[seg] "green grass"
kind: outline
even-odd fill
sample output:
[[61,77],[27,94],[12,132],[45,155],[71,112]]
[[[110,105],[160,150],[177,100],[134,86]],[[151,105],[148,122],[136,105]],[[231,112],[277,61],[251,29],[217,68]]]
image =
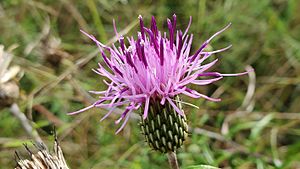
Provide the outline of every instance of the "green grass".
[[[225,168],[300,168],[300,85],[300,1],[296,0],[185,0],[163,0],[159,1],[117,0],[61,0],[57,1],[43,0],[1,0],[0,5],[0,43],[7,49],[13,45],[19,46],[11,52],[15,55],[12,65],[20,65],[24,74],[18,83],[22,92],[18,103],[23,111],[33,122],[43,140],[51,147],[53,139],[50,135],[51,127],[55,124],[64,153],[70,167],[83,169],[90,168],[123,168],[142,169],[168,168],[167,158],[159,153],[151,151],[144,142],[140,133],[137,120],[131,120],[119,135],[113,134],[118,127],[114,123],[115,115],[100,123],[99,121],[106,111],[97,108],[76,116],[67,116],[67,112],[73,111],[88,105],[94,96],[87,95],[87,90],[99,90],[105,88],[101,78],[91,71],[102,58],[95,54],[96,46],[78,31],[82,29],[94,35],[103,42],[110,42],[114,35],[112,20],[115,19],[119,31],[125,30],[128,35],[135,35],[137,30],[137,18],[140,13],[148,26],[152,14],[157,17],[159,27],[166,30],[166,18],[176,14],[178,18],[178,28],[185,29],[190,15],[193,19],[190,32],[194,34],[193,51],[212,34],[231,22],[232,27],[212,42],[212,48],[216,49],[232,44],[232,49],[215,56],[221,59],[215,70],[226,73],[243,72],[246,65],[251,65],[255,70],[256,78],[246,76],[226,78],[212,85],[196,89],[206,94],[222,98],[222,102],[212,103],[203,100],[183,99],[200,107],[199,109],[185,106],[190,125],[193,129],[188,139],[178,153],[179,162],[182,168],[203,165],[209,165]],[[33,138],[28,137],[19,123],[6,109],[0,110],[0,168],[12,168],[15,164],[13,155],[15,150],[25,152],[21,142],[27,142]],[[50,118],[35,108],[40,105],[55,116]],[[255,94],[249,93],[250,100],[245,99],[249,84],[255,87]]]

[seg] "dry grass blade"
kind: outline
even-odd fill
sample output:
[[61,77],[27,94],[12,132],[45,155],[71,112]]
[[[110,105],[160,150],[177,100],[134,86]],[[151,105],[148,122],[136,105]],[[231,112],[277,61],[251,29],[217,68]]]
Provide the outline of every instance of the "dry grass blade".
[[18,66],[10,66],[9,68],[10,63],[12,60],[13,56],[11,53],[4,51],[4,46],[0,45],[0,110],[2,106],[3,107],[10,106],[19,96],[19,88],[16,82],[12,80],[13,78],[17,76],[17,75],[20,71],[20,67]]
[[43,142],[38,133],[31,125],[30,122],[24,114],[24,113],[21,112],[17,104],[15,103],[13,104],[12,105],[10,109],[12,114],[18,119],[26,133],[34,139],[36,143],[41,143]]
[[[254,97],[256,80],[256,76],[254,71],[252,71],[248,73],[249,78],[249,82],[246,95],[244,98],[242,105],[238,109],[234,114],[231,114],[226,117],[222,125],[221,132],[224,136],[225,135],[229,132],[229,122],[233,119],[240,116],[244,116],[253,110],[255,102]],[[248,66],[247,65],[246,70],[250,71],[248,70],[254,69],[250,66]]]

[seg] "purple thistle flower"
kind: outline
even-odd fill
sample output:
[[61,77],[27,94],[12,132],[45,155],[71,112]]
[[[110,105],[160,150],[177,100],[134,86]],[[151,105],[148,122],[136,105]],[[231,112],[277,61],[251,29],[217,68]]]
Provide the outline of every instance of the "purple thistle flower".
[[[119,45],[117,48],[113,43],[112,47],[107,46],[98,41],[94,36],[90,35],[83,31],[80,31],[95,42],[99,49],[104,61],[106,68],[98,62],[99,67],[93,71],[100,75],[108,78],[111,82],[104,81],[108,87],[106,91],[90,91],[91,93],[100,95],[100,99],[93,104],[76,112],[68,113],[72,115],[80,113],[94,107],[109,108],[111,109],[101,120],[101,121],[110,115],[116,107],[123,106],[127,106],[119,119],[115,121],[116,124],[120,123],[123,119],[123,123],[116,133],[120,132],[124,127],[132,111],[136,110],[143,107],[143,119],[147,118],[150,101],[160,102],[161,106],[168,102],[178,114],[183,115],[185,114],[176,104],[173,98],[178,95],[182,94],[194,98],[203,98],[215,102],[220,101],[220,98],[212,98],[187,87],[188,84],[194,84],[200,86],[210,84],[221,79],[226,76],[238,76],[246,74],[250,71],[233,74],[226,74],[206,71],[218,62],[218,58],[209,63],[204,64],[203,62],[214,54],[230,49],[231,45],[222,49],[211,51],[204,51],[212,39],[227,29],[231,24],[228,25],[205,41],[193,55],[190,51],[192,46],[193,34],[187,34],[192,21],[191,17],[188,25],[184,33],[180,30],[176,30],[176,16],[174,13],[172,21],[168,18],[167,23],[169,33],[158,31],[155,18],[152,17],[150,28],[144,27],[142,16],[139,16],[140,24],[140,32],[138,32],[137,39],[128,36],[127,41],[128,45],[125,44],[125,40],[123,36],[119,36],[114,22],[114,29],[116,34],[119,38]],[[109,58],[105,53],[105,51],[109,53]],[[204,79],[201,77],[210,77]]]

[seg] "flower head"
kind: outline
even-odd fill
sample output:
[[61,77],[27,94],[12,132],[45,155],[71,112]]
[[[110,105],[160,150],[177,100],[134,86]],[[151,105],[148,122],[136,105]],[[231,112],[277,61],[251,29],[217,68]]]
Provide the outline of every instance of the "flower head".
[[30,156],[29,159],[22,159],[16,151],[15,154],[15,159],[18,165],[14,168],[17,169],[43,169],[47,168],[56,169],[69,169],[66,162],[64,157],[63,152],[57,140],[57,138],[55,138],[54,146],[53,148],[54,152],[50,153],[47,149],[46,145],[42,143],[34,144],[34,145],[38,150],[38,152],[34,153],[32,152],[26,144],[24,144],[25,147]]
[[204,50],[208,45],[212,39],[227,29],[230,24],[212,36],[202,44],[196,52],[191,54],[191,49],[193,38],[193,34],[187,34],[192,21],[191,17],[187,27],[184,32],[176,29],[176,15],[173,15],[172,20],[167,19],[168,33],[159,31],[154,17],[152,17],[150,28],[145,27],[142,17],[139,15],[140,26],[140,30],[137,35],[137,38],[131,37],[124,38],[118,34],[115,24],[114,25],[115,32],[119,42],[119,46],[112,45],[112,47],[107,46],[98,41],[95,37],[82,31],[87,36],[95,42],[99,49],[104,61],[105,65],[98,63],[99,66],[94,72],[109,79],[110,82],[103,81],[107,84],[107,90],[103,91],[91,91],[91,93],[100,95],[100,99],[93,104],[83,109],[69,114],[77,114],[94,107],[110,108],[110,111],[100,120],[104,119],[113,112],[114,108],[121,106],[126,106],[125,110],[115,124],[119,124],[123,119],[124,121],[117,133],[124,127],[132,111],[143,107],[143,119],[147,118],[150,102],[158,102],[162,105],[169,103],[179,115],[184,115],[183,111],[178,107],[173,98],[180,94],[195,98],[203,98],[213,102],[220,101],[220,99],[207,96],[187,87],[187,85],[192,84],[201,86],[210,84],[221,79],[225,76],[236,76],[245,74],[249,72],[233,74],[225,74],[207,71],[219,60],[217,59],[209,63],[204,63],[204,61],[214,54],[227,50],[230,46],[217,50],[208,52]]

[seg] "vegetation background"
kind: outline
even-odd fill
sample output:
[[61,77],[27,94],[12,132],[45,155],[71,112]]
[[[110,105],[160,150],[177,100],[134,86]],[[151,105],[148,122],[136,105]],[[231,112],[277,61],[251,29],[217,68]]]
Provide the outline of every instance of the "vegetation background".
[[[100,119],[107,110],[94,109],[76,116],[68,116],[67,112],[77,110],[90,104],[97,97],[87,93],[88,90],[100,90],[106,88],[101,78],[90,70],[102,61],[93,42],[78,31],[82,29],[94,35],[103,42],[108,44],[114,41],[112,19],[116,20],[118,30],[126,34],[135,36],[138,28],[138,15],[142,14],[147,25],[152,15],[157,16],[159,28],[166,30],[166,18],[176,14],[178,18],[178,28],[183,29],[187,26],[189,15],[194,18],[189,32],[194,34],[193,51],[206,39],[229,23],[232,22],[232,27],[212,42],[212,48],[216,49],[232,44],[232,49],[215,56],[220,58],[220,62],[214,69],[224,73],[243,72],[246,65],[251,65],[256,71],[248,76],[226,78],[212,85],[196,89],[208,95],[223,98],[221,103],[211,103],[202,99],[196,100],[185,98],[183,99],[200,107],[199,109],[187,106],[185,108],[191,130],[190,136],[178,153],[179,163],[184,168],[195,165],[206,164],[223,168],[260,168],[300,168],[300,25],[300,0],[294,0],[128,0],[0,0],[0,44],[4,45],[5,49],[14,48],[11,52],[14,57],[11,65],[19,65],[23,72],[15,78],[20,88],[20,98],[16,101],[21,110],[30,120],[42,139],[51,147],[53,142],[52,129],[55,125],[59,139],[70,168],[87,169],[115,168],[148,169],[168,168],[167,158],[159,153],[151,151],[145,143],[140,133],[137,119],[133,118],[119,135],[114,134],[117,127],[114,123],[115,114],[99,124]],[[9,108],[3,108],[0,112],[0,168],[12,168],[15,164],[13,151],[17,150],[26,157],[22,143],[29,143],[33,139],[28,136],[17,119],[11,114]]]

